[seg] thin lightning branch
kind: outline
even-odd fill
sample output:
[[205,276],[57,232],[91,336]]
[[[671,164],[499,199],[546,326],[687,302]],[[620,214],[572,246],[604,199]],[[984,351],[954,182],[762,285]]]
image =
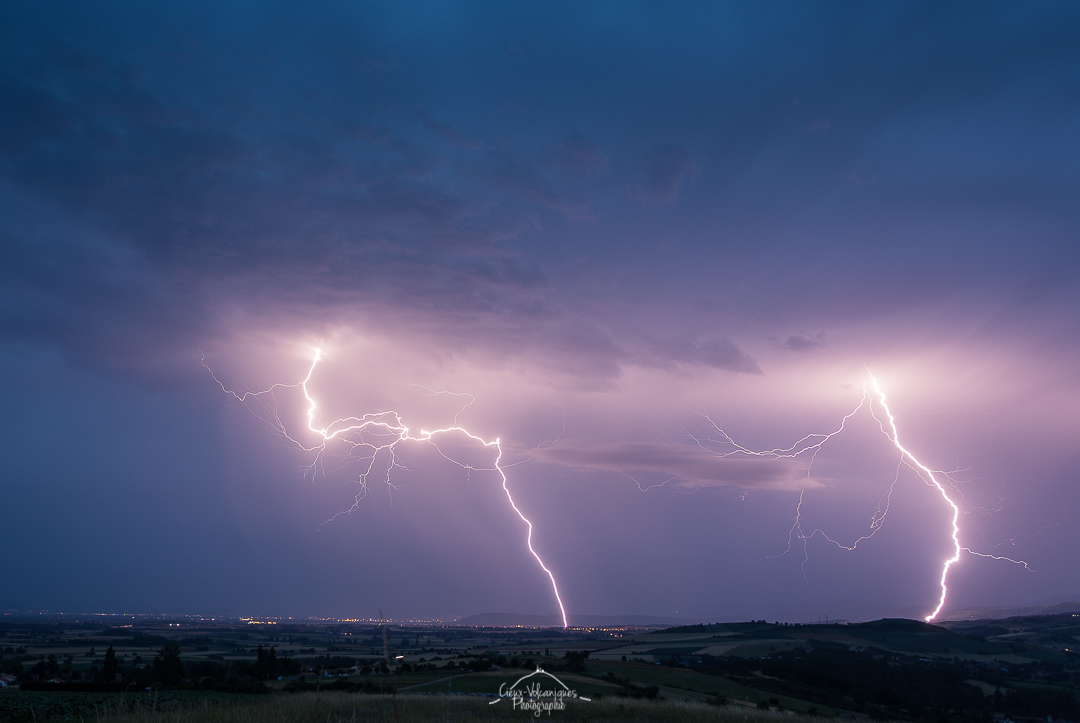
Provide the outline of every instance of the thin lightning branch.
[[566,431],[566,417],[564,405],[553,401],[548,396],[547,401],[560,409],[561,421],[561,429],[559,434],[553,439],[543,441],[536,446],[537,450],[545,446],[543,445],[555,446],[559,442]]
[[[415,432],[404,423],[397,412],[371,412],[359,417],[346,417],[322,426],[320,408],[307,387],[321,358],[321,350],[316,348],[312,363],[304,379],[297,384],[276,384],[263,391],[237,393],[226,388],[203,360],[203,365],[223,390],[244,404],[251,400],[257,401],[271,419],[255,414],[259,419],[273,428],[275,432],[303,451],[315,453],[313,460],[305,469],[305,477],[310,471],[313,481],[320,469],[325,474],[327,444],[335,439],[350,446],[349,459],[366,460],[367,466],[357,477],[360,488],[351,507],[338,513],[322,524],[327,524],[340,516],[357,510],[362,499],[367,496],[369,479],[376,468],[376,461],[382,456],[386,461],[383,482],[391,490],[397,490],[391,479],[393,469],[407,469],[396,457],[396,446],[405,441],[424,442],[433,445],[441,456],[466,470],[470,475],[472,471],[494,471],[499,474],[502,488],[511,507],[527,527],[526,547],[549,579],[561,616],[563,627],[568,628],[568,620],[555,577],[532,545],[533,523],[525,516],[512,497],[504,469],[500,464],[503,453],[499,437],[489,442],[458,425],[458,416],[475,401],[471,395],[427,390],[433,394],[469,397],[469,401],[456,413],[453,425],[436,430]],[[277,412],[276,401],[271,407],[263,397],[273,398],[274,390],[299,387],[308,404],[306,414],[308,429],[322,440],[316,446],[306,446],[288,433]],[[446,455],[434,440],[437,435],[459,433],[487,448],[494,448],[496,455],[493,468],[480,468],[460,462]]]
[[896,474],[884,497],[884,510],[880,497],[874,512],[871,517],[869,528],[870,532],[857,538],[851,545],[846,545],[841,542],[830,537],[824,530],[817,528],[808,535],[804,533],[801,524],[801,509],[804,501],[806,488],[801,486],[799,499],[793,519],[793,524],[789,531],[788,545],[784,552],[770,557],[782,557],[791,551],[793,541],[796,537],[802,541],[804,557],[800,567],[805,582],[809,588],[805,567],[809,559],[808,542],[818,535],[839,548],[848,551],[854,551],[860,543],[873,537],[882,527],[891,505],[891,497],[899,478],[900,468],[903,464],[902,460],[897,466]]
[[410,382],[409,385],[421,388],[428,392],[432,396],[443,396],[468,397],[469,401],[462,406],[455,414],[454,419],[454,424],[458,425],[460,415],[467,409],[475,403],[475,397],[468,393],[461,393],[442,390],[434,390],[428,387]]
[[1034,571],[1025,561],[1013,559],[1008,557],[991,555],[974,551],[964,546],[962,550],[970,554],[981,557],[1010,562],[1021,566],[1030,571]]
[[[719,438],[714,438],[686,429],[685,433],[700,446],[718,457],[727,457],[735,455],[742,455],[773,458],[795,458],[807,452],[812,452],[811,463],[818,452],[827,441],[843,432],[849,419],[857,414],[869,398],[865,390],[857,407],[843,418],[838,429],[830,433],[814,433],[806,435],[787,448],[776,448],[771,450],[755,451],[738,444],[704,411],[698,414],[707,420]],[[705,446],[704,441],[729,445],[735,448],[726,452],[718,452]],[[810,444],[803,444],[815,439],[820,440]],[[810,467],[806,475],[810,476]]]
[[[736,442],[705,412],[699,414],[710,423],[715,436],[685,429],[686,434],[704,449],[719,457],[741,455],[774,459],[787,458],[793,459],[809,453],[810,458],[806,473],[807,480],[811,477],[813,464],[822,448],[829,440],[845,431],[848,421],[872,401],[868,391],[864,388],[862,396],[857,406],[849,413],[843,417],[838,428],[830,433],[813,433],[806,435],[788,447],[759,451],[750,449]],[[801,570],[806,582],[805,566],[808,561],[808,541],[819,535],[839,548],[851,551],[855,549],[859,543],[872,537],[880,530],[891,504],[891,496],[899,476],[899,464],[898,470],[885,498],[884,510],[879,502],[870,523],[870,533],[859,538],[849,546],[832,538],[820,528],[808,534],[804,533],[801,524],[801,510],[805,497],[805,487],[800,487],[800,493],[789,535],[788,544],[784,552],[772,557],[780,557],[789,553],[796,538],[802,541],[804,554]],[[722,452],[717,452],[706,443],[724,444],[735,448]]]
[[1008,538],[998,543],[991,543],[984,538],[988,545],[995,548],[1008,544],[1014,546],[1016,545],[1016,541],[1021,537],[1030,536],[1039,536],[1044,530],[1063,525],[1065,522],[1056,522],[1050,524],[1044,525],[1034,532],[1022,532],[1010,538]]
[[670,482],[679,479],[678,476],[671,476],[662,483],[652,484],[642,487],[642,483],[632,476],[625,472],[622,472],[623,475],[635,483],[641,492],[646,492],[651,489],[656,488],[661,488],[665,486]]

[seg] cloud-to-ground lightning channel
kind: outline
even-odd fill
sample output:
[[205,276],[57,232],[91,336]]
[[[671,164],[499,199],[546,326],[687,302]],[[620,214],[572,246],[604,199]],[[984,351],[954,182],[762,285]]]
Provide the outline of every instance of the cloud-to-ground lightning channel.
[[924,474],[926,479],[935,486],[952,510],[951,529],[951,537],[954,547],[954,554],[943,563],[940,579],[941,594],[937,606],[925,619],[929,622],[936,618],[945,604],[947,593],[947,576],[952,565],[958,562],[963,548],[959,539],[959,524],[960,508],[948,495],[946,489],[938,480],[933,471],[921,462],[907,449],[901,444],[895,418],[887,404],[886,396],[871,373],[870,378],[881,405],[887,415],[892,433],[887,435],[902,455],[920,470],[920,477]]
[[[381,453],[386,460],[384,482],[392,488],[391,475],[393,468],[401,466],[396,457],[396,446],[407,441],[431,443],[444,458],[462,467],[468,471],[493,471],[499,474],[502,488],[511,507],[527,527],[526,546],[549,580],[560,611],[563,628],[568,627],[567,616],[554,574],[533,546],[533,524],[515,503],[508,485],[508,478],[501,464],[503,452],[499,438],[488,441],[458,425],[456,415],[454,425],[434,430],[420,430],[416,432],[403,422],[399,414],[393,411],[370,412],[358,417],[345,417],[320,427],[318,404],[307,387],[321,358],[321,350],[316,349],[305,379],[295,384],[276,384],[263,391],[238,393],[228,389],[214,376],[221,389],[245,404],[250,399],[258,400],[271,418],[257,415],[277,433],[302,450],[316,455],[307,469],[315,475],[321,462],[325,465],[324,454],[331,439],[341,441],[350,446],[350,458],[355,451],[359,458],[368,460],[367,469],[358,476],[361,490],[356,496],[353,507],[334,516],[355,510],[366,493],[368,480]],[[289,434],[277,413],[276,405],[264,400],[278,388],[301,388],[308,405],[306,412],[308,430],[320,437],[319,445],[306,446]],[[460,434],[488,448],[494,448],[496,454],[493,468],[479,468],[457,461],[443,453],[434,440],[437,435]]]
[[[818,535],[842,549],[853,550],[862,542],[872,537],[881,529],[890,507],[892,493],[898,480],[901,465],[906,465],[928,484],[936,489],[952,511],[951,524],[952,555],[944,561],[940,575],[940,594],[936,607],[925,619],[929,622],[937,618],[945,604],[948,592],[947,585],[949,569],[960,560],[962,551],[975,556],[1010,562],[1031,569],[1025,561],[973,551],[961,543],[959,521],[961,509],[949,494],[945,480],[950,488],[956,488],[948,473],[931,470],[900,442],[896,420],[888,405],[885,393],[874,376],[868,372],[873,394],[864,385],[862,397],[854,410],[843,417],[838,428],[830,433],[815,433],[806,435],[789,447],[766,450],[753,450],[736,443],[708,414],[702,414],[711,427],[712,434],[702,434],[687,430],[696,443],[721,457],[742,456],[776,458],[795,458],[807,454],[811,455],[806,474],[809,479],[814,460],[826,442],[843,432],[848,421],[866,406],[883,433],[900,453],[896,475],[891,483],[883,505],[879,504],[871,518],[869,533],[859,537],[850,545],[844,545],[818,528],[808,535],[803,532],[800,516],[805,495],[805,487],[801,489],[787,548],[790,552],[792,539],[796,536],[803,542],[805,566],[808,541]],[[874,397],[884,412],[887,423],[874,412]],[[726,445],[728,450],[720,451],[710,445]]]

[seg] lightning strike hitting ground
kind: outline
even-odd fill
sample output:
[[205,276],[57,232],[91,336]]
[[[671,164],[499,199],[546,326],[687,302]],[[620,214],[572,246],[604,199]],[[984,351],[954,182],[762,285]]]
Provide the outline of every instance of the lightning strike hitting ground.
[[[549,579],[561,616],[563,627],[568,627],[567,616],[554,575],[532,545],[533,525],[516,504],[508,487],[508,478],[500,464],[503,452],[498,438],[489,442],[458,425],[456,415],[454,425],[430,431],[424,430],[414,431],[403,422],[399,414],[393,411],[367,413],[362,416],[338,419],[325,426],[319,427],[319,406],[308,390],[308,384],[321,357],[321,349],[316,349],[308,373],[301,382],[293,384],[276,384],[263,391],[238,393],[226,388],[207,365],[203,363],[223,391],[246,404],[250,398],[259,402],[267,416],[255,412],[256,416],[271,427],[275,432],[300,449],[316,455],[306,470],[314,476],[322,463],[325,473],[325,458],[328,443],[337,439],[350,447],[350,459],[367,459],[367,468],[357,479],[361,487],[352,507],[333,516],[327,522],[357,509],[360,501],[366,495],[368,479],[375,469],[380,455],[386,460],[383,482],[393,489],[391,474],[395,467],[406,469],[397,460],[396,449],[399,444],[409,441],[429,443],[447,460],[463,468],[471,475],[471,471],[493,471],[498,473],[502,488],[511,507],[527,527],[526,547]],[[320,443],[312,447],[303,444],[288,433],[272,400],[276,388],[301,388],[307,404],[307,429],[319,437]],[[436,436],[455,433],[462,435],[495,451],[494,467],[479,468],[457,461],[443,453],[434,440]],[[470,394],[434,393],[470,397],[466,407],[474,401]]]
[[870,378],[881,405],[887,415],[892,432],[891,436],[883,429],[894,445],[908,461],[921,471],[920,476],[925,473],[924,480],[928,479],[938,490],[945,501],[952,508],[951,536],[954,546],[954,554],[944,562],[940,578],[941,595],[935,610],[924,619],[929,622],[936,618],[944,605],[947,594],[947,578],[950,567],[959,561],[962,549],[959,539],[959,524],[960,508],[948,495],[944,487],[935,476],[933,471],[920,462],[915,456],[900,443],[899,436],[894,417],[886,402],[886,396],[880,388],[876,379],[871,373]]
[[[947,581],[950,568],[959,561],[962,551],[980,557],[1010,562],[1031,570],[1025,561],[977,552],[961,544],[959,521],[961,509],[949,494],[939,477],[947,482],[950,489],[955,489],[956,485],[946,472],[932,470],[917,459],[912,452],[901,444],[895,418],[888,406],[886,396],[874,376],[868,372],[873,393],[864,385],[862,398],[854,410],[843,418],[838,428],[834,432],[808,434],[789,447],[758,451],[747,448],[737,443],[714,421],[706,414],[702,415],[709,423],[716,436],[700,434],[687,430],[690,437],[703,448],[721,457],[728,457],[736,455],[773,458],[795,458],[809,453],[810,458],[806,473],[809,479],[814,460],[826,442],[844,431],[846,423],[865,406],[879,426],[882,432],[900,453],[896,474],[885,495],[884,504],[880,503],[871,518],[869,533],[859,537],[850,545],[844,545],[818,528],[808,535],[802,531],[800,516],[806,488],[801,488],[786,552],[790,551],[793,539],[797,537],[803,543],[805,567],[808,541],[818,535],[840,548],[851,551],[860,543],[874,536],[882,527],[890,506],[892,493],[899,479],[900,466],[905,465],[914,471],[927,484],[936,488],[951,511],[951,537],[954,553],[944,561],[940,576],[940,594],[936,607],[925,619],[928,623],[937,618],[944,606],[948,594]],[[887,418],[887,424],[873,411],[874,396]],[[721,453],[708,445],[720,444],[733,448]]]

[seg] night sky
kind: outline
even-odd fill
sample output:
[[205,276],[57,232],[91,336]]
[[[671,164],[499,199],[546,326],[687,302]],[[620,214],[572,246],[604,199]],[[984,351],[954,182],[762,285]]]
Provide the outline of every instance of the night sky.
[[[353,506],[366,463],[331,444],[318,465],[293,442],[313,447],[302,390],[288,386],[242,403],[218,386],[241,392],[300,382],[322,348],[309,388],[322,421],[393,408],[416,431],[460,424],[485,440],[501,439],[509,490],[535,526],[534,546],[557,577],[568,612],[728,619],[923,616],[936,605],[941,563],[952,554],[947,503],[901,460],[882,428],[882,407],[862,408],[813,460],[735,455],[709,419],[747,450],[783,449],[809,433],[835,431],[875,376],[888,397],[903,444],[931,469],[948,472],[948,493],[960,506],[960,541],[975,552],[1027,560],[1031,569],[965,553],[950,573],[947,609],[1078,600],[1080,540],[1080,6],[1070,2],[416,3],[104,2],[4,3],[0,17],[0,608],[68,611],[430,617],[497,611],[554,614],[558,606],[493,471],[494,453],[460,435],[399,444],[389,486],[377,466],[355,511],[321,523]],[[847,552],[813,531],[849,546],[880,516],[890,485],[894,491],[880,531]]]

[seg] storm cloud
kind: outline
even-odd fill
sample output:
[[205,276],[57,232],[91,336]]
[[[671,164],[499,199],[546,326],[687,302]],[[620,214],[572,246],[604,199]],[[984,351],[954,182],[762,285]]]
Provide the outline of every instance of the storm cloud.
[[[1065,3],[521,4],[491,2],[149,3],[47,1],[0,8],[0,351],[4,490],[0,605],[59,609],[122,596],[154,609],[180,604],[351,613],[395,606],[395,614],[466,614],[492,609],[551,612],[505,492],[513,493],[576,611],[761,615],[779,599],[815,617],[849,601],[861,616],[934,595],[949,522],[939,496],[898,462],[877,418],[861,415],[814,460],[816,487],[790,461],[724,459],[684,442],[705,407],[747,448],[772,449],[837,427],[873,373],[895,400],[901,437],[938,469],[961,470],[963,540],[986,552],[1008,543],[1047,574],[1018,580],[983,558],[956,567],[966,604],[1063,595],[1075,565],[1077,387],[1080,197],[1080,7]],[[201,361],[239,390],[302,380],[317,346],[326,354],[312,385],[330,416],[401,407],[414,425],[461,423],[504,445],[508,487],[490,470],[492,449],[455,441],[474,466],[462,469],[423,445],[349,517],[317,527],[356,498],[358,479],[343,472],[312,480],[297,472],[310,463],[226,397]],[[808,543],[809,562],[792,553],[793,516],[849,541],[860,536],[895,481],[887,525],[854,555]],[[281,386],[272,411],[303,434],[304,398]],[[111,567],[90,571],[75,554],[92,539]],[[642,496],[621,474],[662,486]],[[522,570],[508,581],[490,571]]]

